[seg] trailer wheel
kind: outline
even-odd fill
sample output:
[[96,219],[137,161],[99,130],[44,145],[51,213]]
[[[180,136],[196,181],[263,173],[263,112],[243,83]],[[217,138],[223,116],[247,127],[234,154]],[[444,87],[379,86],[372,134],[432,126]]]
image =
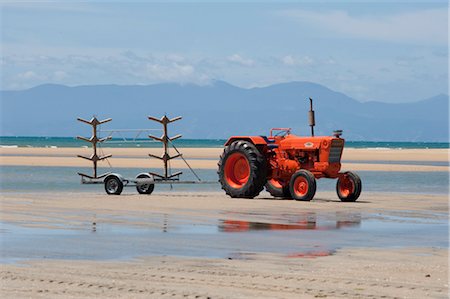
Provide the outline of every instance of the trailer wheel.
[[109,176],[105,179],[104,184],[105,190],[108,195],[120,195],[123,189],[123,183],[118,177],[113,175],[114,176]]
[[270,179],[272,180],[268,180],[265,186],[266,191],[268,192],[274,197],[289,199],[293,198],[292,197],[289,189],[289,185],[285,186],[281,185],[279,181],[275,179]]
[[362,183],[360,177],[356,174],[352,172],[345,172],[343,176],[339,177],[337,181],[336,188],[337,194],[341,201],[346,202],[352,202],[356,201],[359,197],[361,193],[362,187]]
[[[136,189],[139,194],[146,194],[150,195],[154,190],[155,185],[151,183],[147,184],[138,185],[137,184]],[[140,174],[136,177],[137,179],[142,178],[148,178],[153,179],[153,177],[149,174]]]
[[300,170],[292,175],[289,186],[292,197],[296,200],[301,201],[311,201],[315,195],[316,189],[316,181],[314,175],[310,172],[306,170]]
[[242,140],[238,140],[225,147],[224,151],[219,160],[218,167],[219,182],[220,182],[227,195],[234,198],[253,198],[261,192],[266,182],[266,174],[267,172],[266,161],[264,157],[260,152],[252,143]]

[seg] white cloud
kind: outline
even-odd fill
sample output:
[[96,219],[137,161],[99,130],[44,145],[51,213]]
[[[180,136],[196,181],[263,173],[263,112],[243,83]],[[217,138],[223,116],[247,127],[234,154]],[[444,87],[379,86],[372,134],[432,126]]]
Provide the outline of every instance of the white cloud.
[[417,11],[378,16],[356,16],[350,15],[345,11],[336,10],[325,12],[319,12],[303,10],[297,10],[281,11],[280,14],[284,17],[288,16],[299,22],[304,26],[310,26],[324,29],[330,33],[339,34],[346,37],[351,37],[365,39],[381,40],[399,42],[416,42],[423,43],[427,42],[437,44],[447,44],[448,38],[448,13],[447,9],[429,9]]
[[24,81],[38,80],[42,80],[46,79],[46,77],[41,75],[39,75],[33,71],[30,70],[25,72],[17,74],[17,79]]
[[52,82],[69,85],[102,84],[150,84],[164,82],[193,83],[202,85],[208,84],[212,76],[208,66],[203,64],[202,60],[185,58],[180,55],[169,54],[153,55],[138,55],[131,51],[122,51],[115,55],[94,56],[88,55],[71,55],[59,56],[37,55],[26,56],[22,55],[11,55],[2,57],[3,80],[0,89],[21,89]]
[[195,73],[195,69],[192,65],[184,64],[173,63],[168,65],[156,64],[147,64],[147,70],[146,74],[148,78],[153,80],[174,81],[183,82],[192,80],[191,76]]
[[53,76],[52,76],[54,80],[59,81],[61,81],[67,78],[68,76],[66,72],[62,71],[55,71],[54,73],[53,71]]
[[249,67],[254,65],[254,61],[252,59],[246,58],[243,57],[238,54],[234,54],[228,57],[227,56],[227,60],[234,63],[239,64],[243,66]]
[[180,63],[184,62],[186,59],[182,55],[176,54],[169,54],[164,57],[167,59],[167,60],[175,62]]
[[298,57],[294,57],[291,55],[287,55],[283,57],[282,57],[281,61],[286,65],[291,66],[305,66],[314,64],[314,59],[308,56]]
[[326,65],[327,64],[333,65],[336,64],[336,61],[331,57],[325,60]]
[[290,55],[289,55],[282,57],[282,62],[286,65],[290,65],[292,66],[296,64],[296,62],[294,58]]

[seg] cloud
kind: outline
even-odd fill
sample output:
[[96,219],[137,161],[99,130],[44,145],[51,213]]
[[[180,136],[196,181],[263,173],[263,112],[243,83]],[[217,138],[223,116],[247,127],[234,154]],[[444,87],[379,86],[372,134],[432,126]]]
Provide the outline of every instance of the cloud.
[[25,72],[17,74],[16,78],[23,81],[36,80],[45,80],[47,76],[39,75],[35,72],[30,70]]
[[326,64],[332,65],[336,64],[336,60],[333,58],[331,57],[327,59],[323,62]]
[[437,50],[433,51],[433,55],[435,55],[437,57],[444,58],[448,59],[448,49],[439,49],[441,50]]
[[211,76],[207,66],[203,64],[201,60],[189,59],[177,54],[147,55],[139,55],[131,51],[122,51],[115,55],[96,56],[88,55],[66,55],[62,56],[34,55],[27,56],[15,55],[4,56],[1,61],[4,71],[1,89],[17,89],[28,88],[40,84],[51,82],[70,85],[97,84],[150,84],[164,82],[193,83],[202,85],[209,83]]
[[447,44],[448,38],[448,13],[447,9],[429,9],[417,11],[399,13],[390,15],[364,16],[358,16],[350,15],[347,11],[336,10],[325,12],[319,12],[304,10],[284,10],[279,12],[280,16],[292,18],[303,25],[301,26],[310,26],[323,29],[331,33],[354,38],[395,42],[403,42],[443,44]]
[[410,67],[418,62],[419,62],[425,59],[424,58],[423,56],[406,56],[402,57],[397,57],[396,60],[396,65],[403,67]]
[[66,72],[62,71],[54,71],[52,76],[54,80],[59,81],[61,81],[67,78],[68,76],[68,74]]
[[238,64],[243,66],[250,67],[254,65],[254,61],[252,59],[244,58],[241,56],[237,54],[234,54],[228,57],[227,58],[228,61]]
[[195,72],[195,68],[191,65],[185,64],[173,63],[168,65],[154,64],[148,64],[146,70],[146,75],[148,79],[155,80],[171,81],[182,82],[191,81],[193,80],[192,76],[193,76]]
[[186,61],[185,57],[181,56],[183,55],[175,54],[169,54],[164,57],[167,59],[167,60],[179,63],[181,63],[185,61]]
[[308,56],[304,56],[299,58],[298,57],[294,57],[290,55],[287,55],[281,58],[282,63],[289,66],[306,66],[314,64],[314,59]]

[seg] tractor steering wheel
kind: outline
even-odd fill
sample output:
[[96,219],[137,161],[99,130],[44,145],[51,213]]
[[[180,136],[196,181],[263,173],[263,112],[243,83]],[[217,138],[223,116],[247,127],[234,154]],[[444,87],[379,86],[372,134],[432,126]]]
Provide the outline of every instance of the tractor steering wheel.
[[287,135],[288,134],[288,130],[281,130],[275,134],[274,137],[282,136],[283,137]]

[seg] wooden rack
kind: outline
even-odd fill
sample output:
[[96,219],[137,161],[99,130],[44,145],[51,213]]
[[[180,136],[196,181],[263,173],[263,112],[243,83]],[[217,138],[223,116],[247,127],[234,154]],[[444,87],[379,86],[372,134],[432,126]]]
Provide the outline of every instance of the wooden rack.
[[95,117],[94,117],[89,121],[81,118],[77,118],[78,121],[85,123],[92,126],[92,135],[89,139],[81,136],[77,136],[77,139],[92,143],[93,153],[90,157],[86,157],[81,155],[76,155],[79,157],[93,162],[93,176],[78,172],[80,176],[92,179],[96,179],[104,177],[110,173],[106,173],[99,175],[97,173],[97,162],[108,158],[113,155],[109,154],[102,156],[98,156],[97,151],[97,144],[105,141],[112,138],[110,136],[103,138],[99,139],[97,135],[97,126],[113,120],[110,118],[100,121]]
[[157,178],[161,180],[168,181],[179,181],[179,176],[183,172],[178,172],[171,174],[169,167],[169,161],[182,156],[181,152],[173,156],[170,156],[169,151],[169,143],[183,136],[181,135],[177,135],[170,138],[168,135],[168,124],[182,119],[182,117],[180,116],[170,119],[165,115],[160,119],[150,116],[149,115],[148,119],[159,123],[163,125],[163,134],[160,138],[152,135],[148,135],[148,137],[163,143],[164,153],[161,157],[151,154],[148,156],[158,159],[162,160],[164,164],[164,174],[161,174],[150,172],[149,173]]

